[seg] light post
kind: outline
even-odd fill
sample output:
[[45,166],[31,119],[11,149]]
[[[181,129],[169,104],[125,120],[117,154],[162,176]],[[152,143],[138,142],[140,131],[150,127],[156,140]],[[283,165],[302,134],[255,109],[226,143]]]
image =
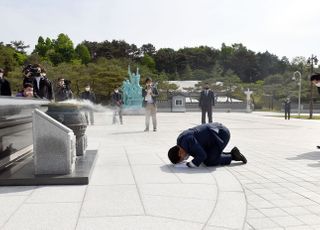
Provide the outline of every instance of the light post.
[[[312,119],[313,115],[313,84],[310,80],[310,97],[309,114],[309,119]],[[314,64],[317,65],[318,61],[317,57],[312,54],[307,60],[307,64],[310,65],[311,69],[310,67],[310,74],[309,79],[310,77],[313,73],[313,66]]]
[[295,75],[298,74],[299,78],[299,84],[298,82],[299,87],[298,102],[298,116],[300,119],[301,104],[301,73],[299,71],[295,71],[293,74],[293,80],[297,80],[296,79]]

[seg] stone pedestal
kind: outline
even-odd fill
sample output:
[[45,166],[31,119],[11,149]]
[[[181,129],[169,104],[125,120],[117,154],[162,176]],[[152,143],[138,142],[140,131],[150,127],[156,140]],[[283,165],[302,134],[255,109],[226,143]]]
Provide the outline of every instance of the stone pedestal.
[[33,113],[33,135],[34,165],[35,175],[48,174],[69,174],[73,171],[75,163],[75,158],[76,140],[73,131],[67,127],[40,110],[36,109]]

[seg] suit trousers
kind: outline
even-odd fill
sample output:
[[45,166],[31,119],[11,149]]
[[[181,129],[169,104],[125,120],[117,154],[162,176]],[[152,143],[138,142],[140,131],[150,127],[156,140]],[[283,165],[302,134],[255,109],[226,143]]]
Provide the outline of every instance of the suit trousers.
[[157,128],[157,120],[156,116],[157,108],[155,104],[151,103],[147,103],[145,107],[145,122],[146,130],[150,129],[149,128],[150,119],[150,115],[152,117],[153,129],[156,130]]
[[224,154],[223,151],[224,149],[227,145],[230,139],[230,133],[228,129],[224,126],[223,126],[219,128],[218,137],[222,139],[224,143],[223,144],[223,145],[219,147],[218,145],[214,144],[208,152],[207,154],[207,158],[203,163],[207,166],[227,165],[229,165],[231,162],[232,158],[231,154]]
[[208,122],[211,123],[212,123],[212,107],[211,105],[209,106],[205,106],[201,107],[202,113],[202,118],[201,123],[204,124],[206,123],[206,112],[208,117]]

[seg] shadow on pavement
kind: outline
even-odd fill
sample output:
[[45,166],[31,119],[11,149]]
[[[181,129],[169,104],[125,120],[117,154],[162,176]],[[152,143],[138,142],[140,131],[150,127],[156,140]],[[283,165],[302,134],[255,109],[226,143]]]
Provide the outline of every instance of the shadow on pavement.
[[318,151],[315,151],[311,152],[300,154],[294,157],[285,158],[288,160],[306,160],[304,159],[311,160],[320,160],[320,152]]
[[145,133],[144,131],[131,131],[127,132],[121,132],[111,133],[111,135],[117,135],[130,134]]
[[177,173],[192,174],[196,174],[200,173],[202,174],[206,173],[210,173],[216,170],[216,167],[204,167],[200,166],[199,168],[182,168],[174,167],[174,165],[170,164],[166,164],[168,165],[164,165],[160,166],[161,171],[167,173]]

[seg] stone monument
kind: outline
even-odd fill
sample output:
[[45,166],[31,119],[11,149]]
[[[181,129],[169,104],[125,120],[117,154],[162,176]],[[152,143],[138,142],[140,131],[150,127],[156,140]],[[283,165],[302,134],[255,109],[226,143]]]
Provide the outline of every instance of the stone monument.
[[132,73],[130,69],[130,66],[128,66],[128,73],[129,79],[123,81],[122,89],[123,93],[124,109],[135,110],[140,110],[142,107],[142,103],[143,99],[142,94],[142,88],[139,83],[140,79],[139,69],[138,67],[136,73]]
[[50,174],[63,174],[63,175],[72,173],[75,165],[76,139],[74,134],[72,130],[67,127],[40,110],[36,109],[33,113],[33,131],[34,171],[35,175]]

